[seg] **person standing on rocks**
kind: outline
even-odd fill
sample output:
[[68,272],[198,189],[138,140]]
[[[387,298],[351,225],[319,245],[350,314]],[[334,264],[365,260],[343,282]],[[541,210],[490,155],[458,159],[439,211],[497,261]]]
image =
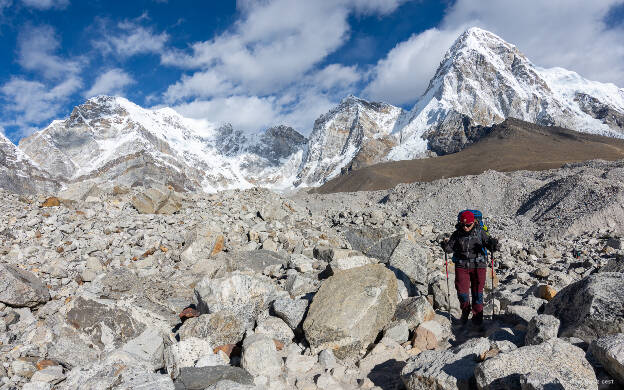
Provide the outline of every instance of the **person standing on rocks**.
[[497,252],[500,248],[498,240],[492,237],[482,228],[472,212],[467,210],[461,213],[455,231],[448,240],[442,243],[443,250],[447,253],[453,253],[452,259],[455,264],[455,283],[461,310],[461,324],[466,325],[471,309],[469,293],[472,293],[472,321],[475,326],[481,326],[483,322],[483,291],[486,280],[486,274],[488,265],[486,249]]

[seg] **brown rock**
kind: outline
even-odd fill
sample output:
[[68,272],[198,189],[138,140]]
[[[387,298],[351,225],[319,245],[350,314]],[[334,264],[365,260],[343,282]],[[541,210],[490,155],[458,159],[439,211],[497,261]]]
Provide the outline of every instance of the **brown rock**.
[[538,297],[546,300],[549,301],[553,299],[557,293],[557,291],[552,287],[548,285],[540,285],[538,288],[537,293]]
[[194,308],[188,307],[189,308],[185,308],[179,315],[180,318],[184,320],[185,319],[197,317],[200,315],[200,312]]
[[273,341],[275,345],[277,350],[279,351],[283,350],[284,346],[284,343],[278,340],[274,339],[273,340]]
[[480,362],[485,361],[485,360],[495,356],[500,352],[500,350],[496,348],[493,348],[489,350],[484,352],[479,355],[478,359]]
[[36,366],[37,370],[42,370],[46,368],[51,366],[55,366],[59,365],[59,363],[53,360],[51,360],[45,359],[47,360],[42,360],[36,363]]
[[420,327],[416,328],[412,342],[412,347],[417,348],[421,350],[431,350],[436,348],[438,344],[438,341],[434,333],[427,329],[419,326]]
[[42,203],[41,207],[59,207],[61,203],[60,204],[60,200],[56,197],[49,197]]
[[224,237],[223,235],[219,235],[217,238],[214,246],[210,256],[212,257],[222,251],[224,246]]
[[220,351],[224,352],[229,358],[236,345],[234,344],[224,344],[226,345],[221,345],[213,349],[214,354],[216,354]]
[[64,248],[60,246],[56,248],[56,252],[58,253],[62,253],[64,252]]

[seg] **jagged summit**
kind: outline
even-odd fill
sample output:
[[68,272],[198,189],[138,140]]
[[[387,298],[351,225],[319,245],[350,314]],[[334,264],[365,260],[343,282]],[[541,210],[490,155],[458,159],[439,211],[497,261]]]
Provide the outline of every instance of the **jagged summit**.
[[589,133],[620,137],[624,136],[624,121],[618,119],[624,117],[624,92],[613,85],[589,81],[569,70],[564,78],[557,69],[544,69],[535,66],[518,48],[492,33],[478,28],[471,28],[462,34],[448,50],[424,94],[410,112],[409,123],[401,129],[401,144],[394,148],[387,157],[391,160],[402,160],[423,156],[428,149],[440,154],[456,152],[480,138],[480,134],[474,132],[475,126],[489,126],[511,117],[542,125],[555,125]]

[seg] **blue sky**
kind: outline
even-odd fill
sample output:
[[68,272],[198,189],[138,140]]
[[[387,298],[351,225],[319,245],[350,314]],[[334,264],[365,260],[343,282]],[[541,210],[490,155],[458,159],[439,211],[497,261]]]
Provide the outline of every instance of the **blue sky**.
[[491,31],[519,47],[537,66],[559,66],[571,69],[590,79],[624,85],[624,0],[525,0],[451,0],[447,1],[369,0],[252,0],[227,1],[159,0],[105,1],[49,0],[0,0],[0,124],[0,128],[13,142],[69,115],[73,107],[98,94],[121,95],[144,107],[171,106],[184,116],[205,119],[216,124],[230,122],[237,128],[252,132],[285,123],[308,135],[316,118],[350,94],[410,108],[422,93],[445,51],[462,31],[474,25]]

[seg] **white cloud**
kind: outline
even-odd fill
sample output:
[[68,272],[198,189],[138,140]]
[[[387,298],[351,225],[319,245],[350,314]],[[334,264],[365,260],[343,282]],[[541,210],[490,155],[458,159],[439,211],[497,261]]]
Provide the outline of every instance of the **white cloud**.
[[0,92],[5,103],[3,109],[5,118],[2,124],[5,126],[16,126],[20,128],[22,135],[26,135],[33,130],[33,126],[43,121],[56,117],[70,96],[78,90],[82,84],[80,79],[71,77],[55,85],[51,88],[41,82],[28,80],[21,78],[13,78],[8,82],[0,87]]
[[[240,86],[251,95],[267,95],[298,81],[331,53],[340,47],[348,39],[350,28],[347,19],[350,13],[387,13],[393,11],[403,1],[359,0],[322,0],[318,1],[296,0],[276,0],[272,1],[239,1],[238,6],[242,16],[232,29],[210,40],[193,44],[191,54],[178,51],[171,51],[162,56],[162,63],[190,69],[200,69],[201,74],[209,70],[212,78],[205,78],[206,83],[212,83],[216,79],[225,81],[220,84]],[[190,91],[196,91],[201,75],[184,78],[176,87],[176,96],[186,96],[180,90],[187,86]]]
[[117,68],[106,71],[104,74],[99,75],[90,89],[83,95],[88,98],[98,95],[112,94],[113,95],[122,95],[125,87],[135,82],[130,75],[121,69]]
[[346,66],[339,64],[330,64],[312,76],[312,83],[319,88],[326,91],[336,88],[347,88],[358,82],[362,78],[356,66]]
[[192,71],[169,87],[162,97],[184,115],[212,120],[232,122],[235,127],[251,131],[277,124],[288,124],[305,133],[309,132],[315,119],[334,105],[347,94],[352,92],[362,77],[357,67],[332,64],[319,68],[319,64],[344,44],[349,37],[350,29],[348,19],[351,14],[366,15],[377,14],[382,15],[392,12],[406,0],[272,0],[266,1],[240,0],[236,3],[241,16],[229,30],[211,39],[191,44],[190,51],[170,50],[161,55],[162,63]]
[[62,9],[69,5],[69,0],[21,0],[24,5],[30,7],[42,10],[45,10],[53,8]]
[[528,0],[520,2],[513,0],[457,0],[447,11],[440,26],[413,36],[398,45],[379,61],[372,74],[372,80],[365,90],[368,96],[397,104],[414,102],[424,91],[444,53],[461,31],[471,26],[477,26],[493,32],[516,46],[537,65],[547,67],[559,66],[575,71],[590,79],[624,85],[624,28],[607,29],[603,21],[612,6],[624,4],[623,0],[600,0],[596,1],[574,0]]
[[141,25],[141,21],[148,18],[145,13],[138,18],[131,20],[126,20],[113,25],[107,20],[100,20],[100,30],[99,34],[103,36],[103,39],[94,40],[92,45],[106,53],[114,53],[121,57],[131,57],[139,54],[156,53],[161,53],[164,49],[169,37],[168,33],[155,33],[152,28]]
[[24,69],[40,73],[44,77],[50,79],[58,79],[69,75],[78,73],[82,69],[79,61],[63,58],[53,53],[58,49],[60,44],[53,28],[46,25],[40,26],[26,26],[20,33],[18,37],[18,62]]
[[235,128],[246,131],[253,131],[272,124],[274,119],[278,116],[274,106],[274,102],[272,98],[264,98],[244,96],[230,96],[232,97],[216,98],[209,100],[196,100],[189,103],[185,103],[172,107],[177,111],[184,116],[197,119],[208,119],[212,122],[221,124],[224,123],[231,123]]

